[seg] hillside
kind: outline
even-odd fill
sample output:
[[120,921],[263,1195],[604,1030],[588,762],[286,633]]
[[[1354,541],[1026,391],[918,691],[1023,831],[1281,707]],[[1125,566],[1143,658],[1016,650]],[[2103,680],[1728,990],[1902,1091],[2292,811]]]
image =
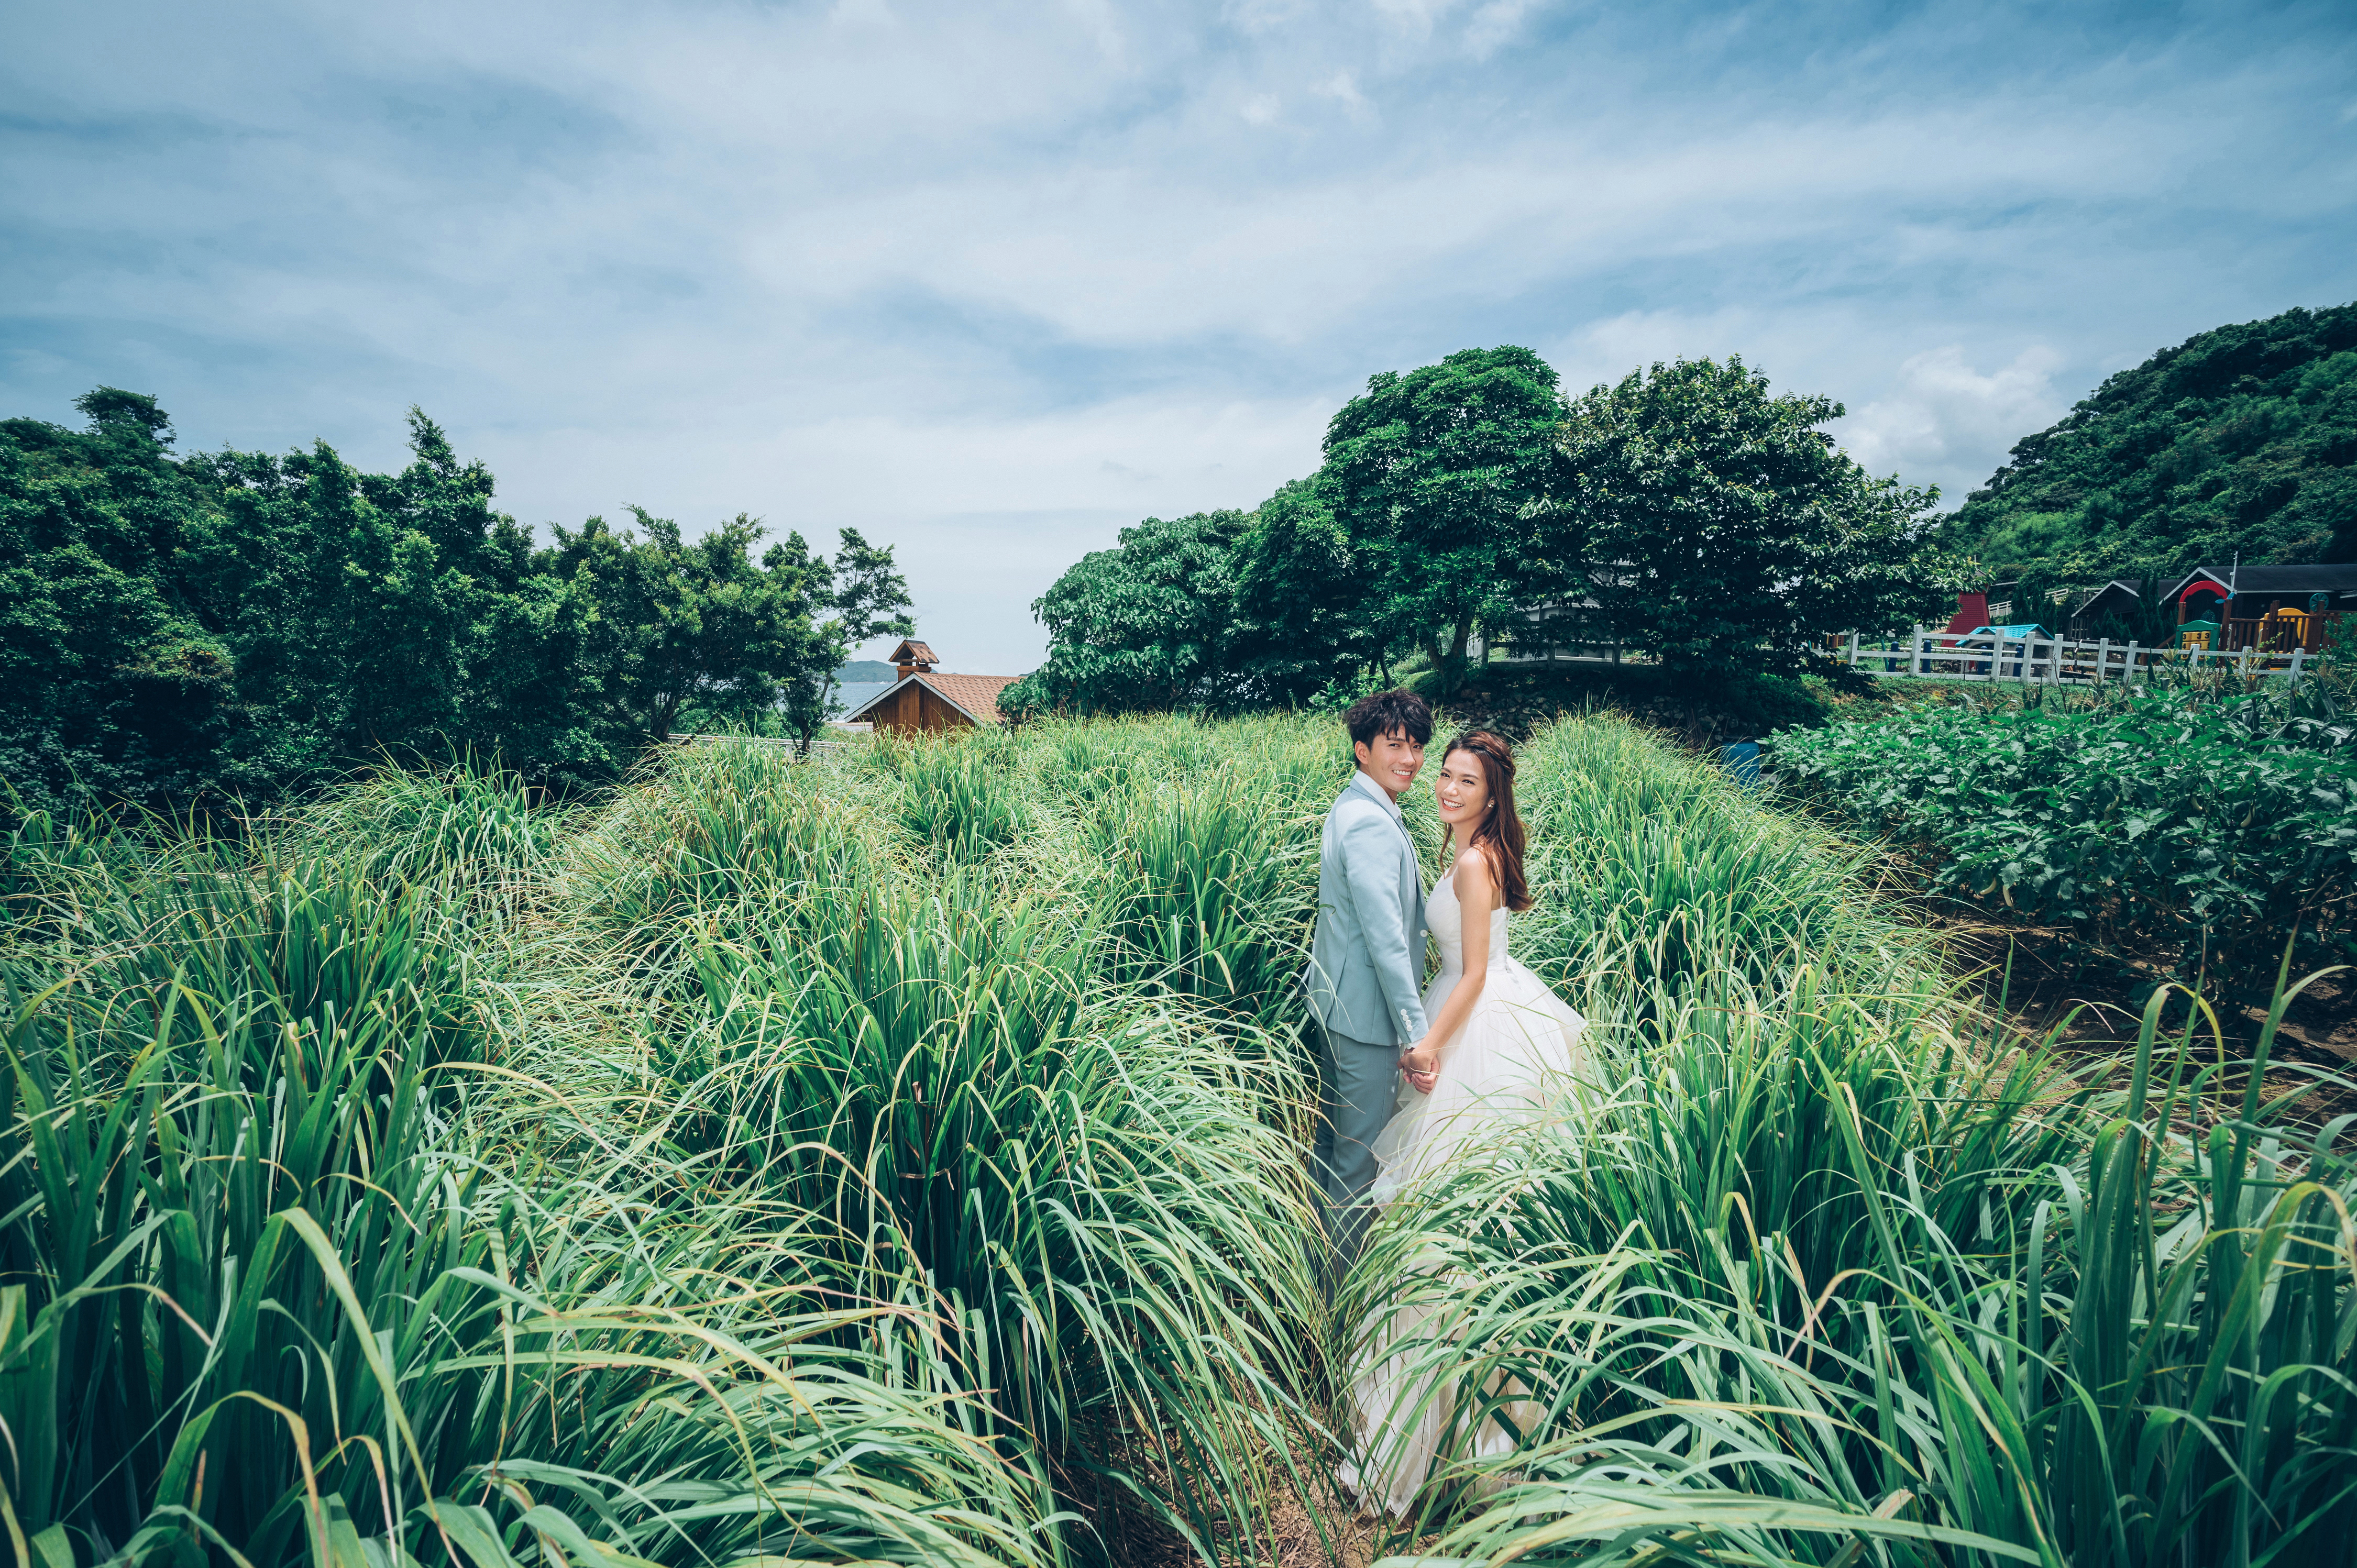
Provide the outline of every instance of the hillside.
[[2062,575],[2083,577],[2179,568],[2240,551],[2244,563],[2357,560],[2357,304],[2318,311],[2296,309],[2263,321],[2215,328],[2109,379],[2054,426],[2024,438],[1984,489],[1975,491],[1943,530],[1947,542],[2001,571],[2041,564]]

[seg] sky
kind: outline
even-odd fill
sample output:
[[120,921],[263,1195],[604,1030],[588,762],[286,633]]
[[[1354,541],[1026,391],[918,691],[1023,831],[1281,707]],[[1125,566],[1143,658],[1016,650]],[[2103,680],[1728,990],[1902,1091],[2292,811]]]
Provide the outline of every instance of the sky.
[[1044,652],[1030,605],[1066,566],[1141,517],[1251,505],[1317,467],[1325,423],[1372,375],[1500,343],[1536,349],[1575,392],[1661,359],[1740,354],[1782,389],[1839,399],[1835,434],[1868,469],[1941,488],[1951,505],[2104,377],[2208,327],[2357,299],[2357,5],[1543,4],[1543,0],[961,5],[849,0],[815,4],[122,4],[16,10],[0,35],[0,413],[78,424],[71,399],[99,383],[156,394],[182,448],[286,449],[323,438],[365,468],[402,466],[404,410],[416,403],[498,475],[500,507],[542,528],[642,505],[695,532],[744,510],[829,548],[845,525],[894,546],[944,669],[1018,674]]

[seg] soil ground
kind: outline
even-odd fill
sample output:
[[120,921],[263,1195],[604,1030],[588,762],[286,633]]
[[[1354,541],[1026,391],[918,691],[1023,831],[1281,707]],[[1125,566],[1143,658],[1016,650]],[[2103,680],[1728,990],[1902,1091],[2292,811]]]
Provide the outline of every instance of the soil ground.
[[[2091,1067],[2133,1048],[2143,1012],[2137,994],[2165,973],[2165,964],[2147,956],[2094,961],[2067,930],[1996,918],[1985,909],[1951,900],[1920,900],[1924,922],[1947,939],[1953,969],[1992,1009],[2000,1008],[2018,1033],[2033,1040],[2051,1035],[2066,1064]],[[2291,1106],[2299,1122],[2316,1124],[2357,1109],[2357,972],[2320,975],[2294,1000],[2271,1046],[2262,1082],[2266,1101],[2307,1093]],[[2225,1088],[2239,1093],[2265,1023],[2267,997],[2255,997],[2240,1005],[2213,993],[2211,1004],[2219,1010],[2222,1043],[2204,1027],[2198,1030],[2192,1052],[2204,1064],[2225,1058]]]

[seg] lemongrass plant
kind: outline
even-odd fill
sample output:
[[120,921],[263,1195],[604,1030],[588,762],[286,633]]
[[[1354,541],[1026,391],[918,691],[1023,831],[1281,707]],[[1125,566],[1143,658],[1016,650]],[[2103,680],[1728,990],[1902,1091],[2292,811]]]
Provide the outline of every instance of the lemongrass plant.
[[[1297,1092],[1292,1081],[1240,1058],[1198,1021],[1150,1004],[1157,991],[1103,972],[1113,940],[1096,926],[1095,904],[1017,894],[970,852],[977,838],[962,829],[908,844],[904,800],[870,795],[865,832],[821,774],[776,775],[760,762],[712,758],[696,765],[745,783],[680,815],[671,859],[638,875],[634,906],[702,937],[662,986],[667,1027],[649,1057],[648,1134],[717,1194],[744,1193],[826,1219],[846,1248],[837,1261],[855,1289],[942,1314],[955,1357],[990,1393],[981,1432],[1033,1483],[1039,1511],[1077,1520],[1061,1549],[1088,1559],[1117,1554],[1122,1515],[1140,1512],[1209,1553],[1222,1539],[1249,1549],[1266,1528],[1270,1450],[1286,1451],[1310,1422],[1303,1394],[1320,1315],[1308,1267],[1308,1193],[1296,1152],[1266,1109]],[[950,767],[921,752],[885,763],[892,778],[936,779]],[[989,789],[1011,795],[1016,780],[989,774]]]
[[[1312,1093],[1287,993],[1313,918],[1318,822],[1351,766],[1329,717],[1068,723],[811,758],[736,740],[664,751],[605,803],[556,814],[488,772],[382,775],[220,841],[191,826],[22,823],[7,843],[0,965],[11,1015],[9,1148],[0,1159],[0,1525],[23,1568],[173,1561],[615,1564],[759,1560],[1064,1564],[1176,1550],[1211,1563],[1265,1559],[1283,1493],[1316,1502],[1343,1422],[1328,1405],[1352,1344],[1399,1301],[1447,1302],[1458,1325],[1408,1347],[1443,1390],[1503,1390],[1541,1412],[1509,1461],[1444,1465],[1425,1498],[1439,1552],[1463,1561],[2165,1563],[2323,1561],[2352,1536],[2350,1180],[2339,1127],[2304,1135],[2155,1031],[2117,1080],[2063,1082],[2039,1045],[1985,1033],[1858,853],[1609,715],[1564,721],[1522,748],[1536,909],[1513,924],[1513,950],[1589,1014],[1601,1073],[1586,1106],[1524,1131],[1380,1236],[1338,1325],[1314,1295],[1302,1145]],[[1411,833],[1437,849],[1429,798],[1410,794]]]
[[1908,1016],[1857,1010],[1803,983],[1778,1008],[1730,976],[1619,1033],[1643,1069],[1614,1071],[1607,1018],[1602,1087],[1521,1133],[1377,1236],[1353,1304],[1368,1337],[1448,1307],[1448,1328],[1398,1344],[1465,1438],[1495,1410],[1544,1412],[1512,1459],[1444,1466],[1424,1497],[1442,1560],[1620,1563],[1652,1551],[1674,1561],[1840,1562],[1920,1546],[1942,1562],[2142,1564],[2338,1562],[2357,1520],[2357,1232],[2349,1222],[2357,1167],[2327,1130],[2298,1154],[2255,1098],[2207,1123],[2187,1113],[2215,1084],[2186,1070],[2190,1032],[2165,1050],[2152,1005],[2122,1084],[2061,1089],[2036,1050],[1995,1068],[1964,1062]]
[[846,1302],[816,1268],[840,1249],[803,1245],[809,1217],[734,1202],[700,1209],[678,1200],[681,1180],[633,1156],[554,1172],[473,1134],[480,1050],[389,1003],[417,985],[392,983],[354,1007],[350,977],[414,975],[415,929],[396,917],[413,891],[377,894],[339,875],[323,897],[290,876],[252,906],[231,906],[213,930],[175,902],[152,925],[158,981],[124,991],[113,1015],[73,978],[15,1004],[0,1110],[19,1141],[0,1172],[1,1521],[47,1565],[226,1554],[240,1562],[674,1561],[766,1550],[852,1561],[1038,1563],[1051,1559],[1027,1490],[960,1417],[969,1385],[922,1311]]

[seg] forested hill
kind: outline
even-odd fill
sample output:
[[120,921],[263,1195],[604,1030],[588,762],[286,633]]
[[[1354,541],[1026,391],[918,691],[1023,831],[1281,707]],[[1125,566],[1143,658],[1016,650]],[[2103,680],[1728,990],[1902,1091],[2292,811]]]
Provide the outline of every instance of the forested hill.
[[1943,529],[1946,542],[1999,570],[2044,569],[2076,578],[2181,569],[2238,552],[2246,564],[2357,560],[2357,304],[2317,311],[2296,309],[2268,319],[2209,330],[2109,379],[2055,426],[2022,439],[1986,489],[1975,492]]

